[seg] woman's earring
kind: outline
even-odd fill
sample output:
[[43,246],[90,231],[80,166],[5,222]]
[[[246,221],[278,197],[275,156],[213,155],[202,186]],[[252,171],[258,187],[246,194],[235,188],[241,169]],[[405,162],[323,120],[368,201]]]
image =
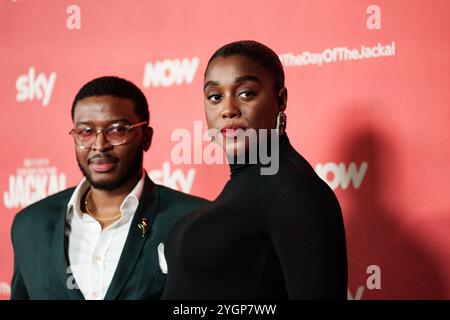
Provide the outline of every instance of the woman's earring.
[[286,114],[282,111],[280,111],[277,116],[277,124],[276,129],[279,135],[283,134],[285,132],[287,123],[287,118]]

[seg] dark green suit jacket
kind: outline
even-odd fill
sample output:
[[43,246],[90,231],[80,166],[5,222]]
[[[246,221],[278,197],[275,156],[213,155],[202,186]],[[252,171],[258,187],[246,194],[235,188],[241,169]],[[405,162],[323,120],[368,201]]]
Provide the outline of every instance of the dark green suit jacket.
[[[74,278],[70,272],[67,254],[67,240],[65,236],[65,229],[67,205],[75,188],[70,188],[49,197],[29,206],[16,215],[12,228],[12,240],[14,251],[14,272],[11,288],[11,299],[84,299],[81,291],[76,288]],[[179,218],[193,210],[207,204],[206,200],[192,196],[155,184],[146,176],[144,187],[138,207],[134,217],[116,270],[106,295],[104,299],[159,299],[165,286],[166,275],[162,273],[159,263],[157,246],[165,241],[166,237],[172,226]],[[138,226],[142,218],[147,218],[149,222],[149,229],[144,235]]]

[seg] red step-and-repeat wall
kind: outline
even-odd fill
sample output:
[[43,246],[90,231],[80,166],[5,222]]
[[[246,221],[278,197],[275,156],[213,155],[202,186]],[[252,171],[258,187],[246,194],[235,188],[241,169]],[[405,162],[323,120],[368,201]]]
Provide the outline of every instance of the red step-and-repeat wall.
[[171,140],[171,133],[178,128],[186,128],[194,135],[194,131],[205,130],[202,86],[204,70],[210,55],[221,45],[235,40],[252,39],[265,43],[276,51],[284,64],[289,95],[287,111],[289,136],[296,149],[308,159],[318,173],[335,191],[343,209],[348,246],[349,268],[348,299],[450,299],[450,196],[450,144],[449,67],[450,43],[450,0],[370,0],[215,1],[207,0],[185,1],[99,1],[0,0],[0,133],[1,151],[0,184],[0,299],[9,299],[13,262],[10,229],[15,214],[30,203],[77,183],[82,178],[75,159],[73,140],[67,133],[72,127],[70,112],[73,97],[83,84],[97,76],[116,75],[131,80],[141,88],[149,100],[152,126],[155,132],[153,146],[145,156],[144,165],[155,182],[213,200],[229,176],[227,165],[187,164],[179,165],[171,161],[171,150],[178,143]]

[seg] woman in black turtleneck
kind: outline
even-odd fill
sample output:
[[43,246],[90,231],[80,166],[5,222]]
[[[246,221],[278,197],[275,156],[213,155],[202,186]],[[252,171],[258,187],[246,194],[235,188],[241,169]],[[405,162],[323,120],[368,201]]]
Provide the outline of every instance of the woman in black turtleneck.
[[[226,45],[215,52],[208,64],[205,74],[204,85],[205,109],[208,127],[221,129],[215,140],[223,146],[230,159],[237,160],[236,155],[245,155],[246,162],[239,164],[231,164],[231,177],[215,201],[203,208],[181,219],[173,228],[166,243],[165,253],[168,264],[168,278],[162,299],[347,299],[347,266],[345,236],[340,206],[332,190],[318,177],[309,163],[293,149],[285,132],[286,120],[284,112],[287,100],[287,91],[284,85],[284,72],[277,55],[269,48],[255,41],[240,41]],[[255,129],[259,134],[266,129],[277,129],[259,137],[258,143],[260,147],[262,137],[279,138],[278,172],[271,175],[262,175],[263,161],[251,162],[249,154],[254,146],[244,139],[239,139],[243,132],[239,128],[245,132]],[[278,150],[272,145],[270,153],[272,161]]]

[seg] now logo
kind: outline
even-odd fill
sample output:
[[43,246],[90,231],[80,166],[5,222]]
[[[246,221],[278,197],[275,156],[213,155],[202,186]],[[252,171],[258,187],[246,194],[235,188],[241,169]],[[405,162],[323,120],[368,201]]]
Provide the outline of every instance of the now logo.
[[180,85],[184,83],[191,84],[196,73],[200,61],[198,57],[194,57],[192,58],[187,58],[170,60],[168,59],[162,61],[158,61],[154,63],[150,62],[146,63],[144,70],[143,85],[146,88],[151,86],[156,87],[160,86],[167,87],[174,85]]
[[342,163],[338,164],[331,162],[324,164],[318,163],[315,168],[316,173],[318,174],[320,178],[326,182],[333,190],[339,187],[343,189],[347,189],[352,181],[352,183],[354,188],[358,190],[361,185],[367,170],[368,166],[367,162],[362,162],[358,168],[354,162],[350,163],[347,168],[346,164]]
[[31,66],[29,69],[27,74],[19,76],[16,81],[16,88],[17,92],[16,99],[19,102],[27,101],[31,101],[35,99],[41,100],[44,107],[48,105],[50,101],[52,93],[56,78],[56,73],[52,71],[48,77],[43,73],[36,74],[34,66]]

